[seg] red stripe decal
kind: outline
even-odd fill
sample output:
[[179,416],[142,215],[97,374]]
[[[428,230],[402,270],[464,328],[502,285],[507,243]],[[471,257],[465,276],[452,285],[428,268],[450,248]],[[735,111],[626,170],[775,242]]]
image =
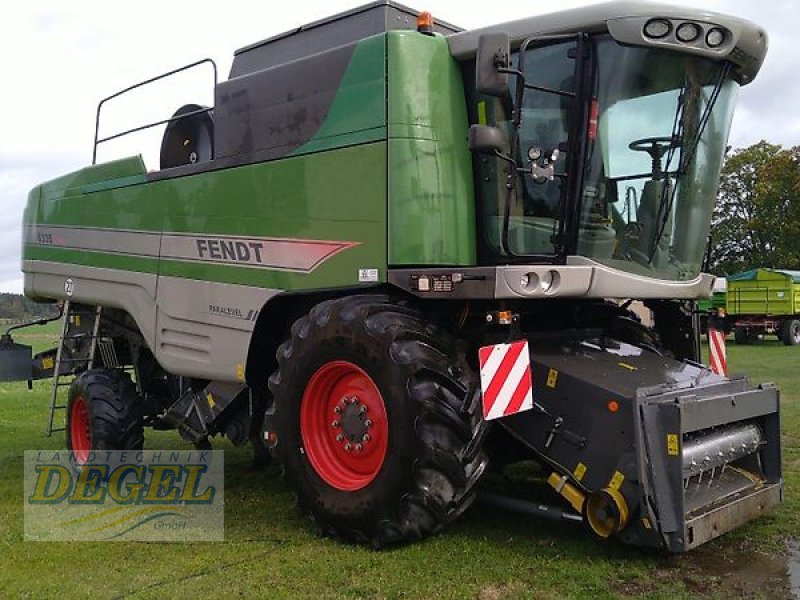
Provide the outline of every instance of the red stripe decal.
[[508,406],[504,412],[504,416],[517,413],[532,387],[532,383],[530,370],[528,370],[523,374],[522,378],[513,394]]
[[483,347],[479,348],[479,356],[480,368],[483,369],[488,359],[491,355],[493,351],[494,346]]

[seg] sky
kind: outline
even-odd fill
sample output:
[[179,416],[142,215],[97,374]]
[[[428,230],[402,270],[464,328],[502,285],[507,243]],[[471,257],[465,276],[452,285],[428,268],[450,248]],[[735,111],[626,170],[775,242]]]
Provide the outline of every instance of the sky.
[[[362,0],[305,0],[296,3],[196,0],[190,3],[143,1],[136,2],[41,0],[5,3],[0,31],[0,64],[5,81],[0,98],[0,292],[23,292],[20,265],[21,219],[28,191],[35,185],[91,163],[97,101],[129,85],[202,58],[216,60],[220,82],[226,78],[235,49],[366,2]],[[758,2],[751,0],[683,0],[677,3],[744,17],[760,24],[770,35],[770,49],[758,79],[741,90],[729,142],[734,148],[745,147],[763,139],[786,146],[800,145],[800,81],[796,66],[800,51],[800,3],[788,0]],[[187,103],[212,104],[213,75],[207,64],[172,81],[107,104],[102,113],[100,137],[169,116],[180,106]],[[591,0],[561,0],[557,3],[501,2],[487,4],[460,0],[406,0],[402,3],[431,12],[435,17],[468,29],[548,12],[596,3]],[[100,147],[99,161],[142,152],[148,168],[155,169],[162,127]]]

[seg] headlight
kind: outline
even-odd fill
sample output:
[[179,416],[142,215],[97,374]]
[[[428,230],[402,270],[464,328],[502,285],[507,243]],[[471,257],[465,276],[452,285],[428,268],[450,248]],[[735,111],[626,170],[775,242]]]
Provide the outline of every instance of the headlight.
[[672,25],[668,20],[662,19],[653,19],[648,21],[644,28],[644,32],[646,36],[655,39],[659,39],[668,35],[672,29]]
[[694,23],[686,22],[679,26],[676,31],[676,37],[682,42],[686,43],[695,41],[700,36],[700,27]]

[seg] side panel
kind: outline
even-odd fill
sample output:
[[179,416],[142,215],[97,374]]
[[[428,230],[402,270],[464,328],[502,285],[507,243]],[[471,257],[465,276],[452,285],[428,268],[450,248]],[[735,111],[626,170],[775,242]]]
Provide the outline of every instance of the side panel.
[[260,307],[278,291],[343,287],[359,284],[359,269],[377,269],[380,281],[386,278],[385,208],[386,144],[381,142],[212,173],[205,192],[191,194],[182,188],[164,189],[160,197],[168,199],[162,241],[157,314],[157,359],[168,371],[224,381],[242,380],[251,335]]
[[248,346],[261,306],[279,291],[247,286],[213,283],[191,279],[161,276],[159,280],[159,299],[157,317],[157,343],[155,354],[162,366],[169,372],[219,381],[244,381]]
[[171,372],[226,381],[239,379],[255,320],[255,313],[275,291],[344,287],[359,284],[359,269],[377,269],[377,280],[386,280],[386,142],[379,142],[282,160],[57,198],[36,190],[32,194],[26,220],[24,262],[28,295],[65,298],[65,280],[72,279],[74,300],[124,308],[135,318],[158,360]]
[[[26,296],[44,298],[68,298],[65,289],[67,280],[71,280],[71,300],[89,304],[100,303],[125,310],[136,320],[147,343],[152,346],[155,340],[155,304],[158,264],[158,241],[162,211],[147,192],[145,167],[140,157],[136,156],[84,168],[37,186],[30,192],[23,218],[22,266]],[[147,235],[124,236],[119,229],[151,230]],[[104,227],[113,226],[105,234],[94,229],[99,224]]]
[[457,63],[450,55],[446,40],[439,36],[427,36],[414,32],[390,32],[387,37],[389,100],[389,262],[392,266],[409,265],[474,265],[476,261],[475,250],[475,215],[471,160],[466,141],[468,126],[463,82]]
[[68,297],[72,301],[91,305],[99,302],[105,306],[122,309],[132,316],[137,323],[145,341],[150,348],[155,348],[155,308],[157,279],[155,273],[127,271],[116,268],[94,267],[68,262],[59,262],[52,260],[34,260],[23,259],[22,268],[25,273],[25,295],[30,297],[49,298],[67,298],[65,291],[65,282],[69,279],[72,283],[72,295]]
[[795,288],[800,287],[793,284],[791,276],[780,273],[759,269],[753,279],[739,281],[735,280],[729,281],[727,293],[727,309],[730,314],[743,315],[787,315],[796,313]]

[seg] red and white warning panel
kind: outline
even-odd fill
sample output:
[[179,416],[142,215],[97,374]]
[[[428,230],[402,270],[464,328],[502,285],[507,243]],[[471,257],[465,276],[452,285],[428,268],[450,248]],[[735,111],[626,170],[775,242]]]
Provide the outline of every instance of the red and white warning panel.
[[508,344],[498,344],[479,348],[480,373],[484,419],[490,420],[533,409],[532,386],[532,377],[528,345],[528,341],[518,341]]
[[727,366],[725,332],[709,327],[708,332],[709,359],[711,370],[715,373],[723,376],[727,376]]

